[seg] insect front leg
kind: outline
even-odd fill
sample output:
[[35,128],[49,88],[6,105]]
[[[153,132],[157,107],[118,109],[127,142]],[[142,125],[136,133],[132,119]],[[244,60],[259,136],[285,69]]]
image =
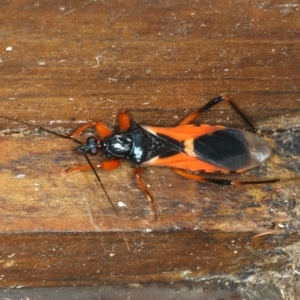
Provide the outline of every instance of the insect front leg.
[[141,177],[142,169],[143,168],[138,168],[134,170],[134,174],[138,182],[140,187],[144,193],[151,206],[151,207],[153,214],[153,221],[157,221],[158,217],[157,215],[157,211],[154,203],[153,198],[147,188],[144,182]]
[[[117,169],[120,165],[121,163],[119,159],[112,159],[110,160],[104,161],[99,164],[93,164],[93,167],[96,169],[111,170]],[[59,172],[60,175],[64,176],[77,172],[81,171],[90,170],[92,169],[90,165],[84,165],[86,166],[81,166],[69,167]]]
[[71,134],[70,135],[71,138],[74,138],[81,134],[82,132],[91,127],[94,127],[99,135],[102,139],[111,135],[112,134],[111,130],[101,123],[97,121],[91,121],[83,125],[76,130]]

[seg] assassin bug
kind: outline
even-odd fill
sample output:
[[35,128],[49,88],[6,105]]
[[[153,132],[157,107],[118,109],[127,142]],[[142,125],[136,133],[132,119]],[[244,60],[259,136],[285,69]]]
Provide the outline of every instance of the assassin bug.
[[[63,138],[72,140],[80,145],[76,150],[83,154],[88,162],[87,166],[70,167],[61,171],[60,175],[67,175],[79,171],[92,169],[106,196],[118,217],[119,222],[128,251],[131,251],[123,229],[122,221],[118,212],[106,191],[95,169],[113,170],[120,166],[120,160],[124,158],[139,166],[134,169],[134,174],[140,187],[151,205],[155,221],[157,218],[157,214],[153,199],[141,177],[143,167],[154,166],[170,167],[176,173],[184,177],[198,181],[224,185],[259,184],[291,180],[298,178],[283,179],[277,178],[264,180],[246,181],[239,181],[223,179],[208,178],[194,172],[221,173],[225,174],[234,173],[240,173],[258,166],[270,156],[271,150],[268,144],[255,134],[255,127],[233,102],[226,96],[219,96],[188,116],[175,127],[164,128],[160,127],[142,126],[135,123],[131,125],[128,114],[123,110],[118,115],[119,131],[113,132],[100,122],[92,121],[85,124],[69,135],[60,134],[43,127],[38,127],[39,129]],[[197,125],[189,124],[204,112],[224,100],[229,103],[248,125],[252,132],[218,125],[214,126],[205,124]],[[87,138],[86,143],[79,142],[76,137],[90,127],[95,127],[100,139],[91,136]],[[97,164],[92,164],[87,154],[95,155],[102,151],[109,159]],[[35,125],[4,116],[0,116],[2,118],[36,128]]]
[[[223,179],[208,178],[192,172],[221,173],[225,174],[234,173],[240,173],[258,166],[270,156],[271,150],[268,144],[255,134],[255,128],[245,115],[241,111],[227,96],[220,96],[213,99],[198,110],[188,116],[175,127],[159,127],[143,126],[136,123],[131,124],[128,114],[123,110],[118,115],[119,131],[113,132],[100,122],[92,121],[85,124],[68,136],[59,134],[42,127],[40,129],[64,138],[70,139],[80,144],[76,151],[84,154],[88,162],[87,166],[68,167],[60,173],[66,175],[79,171],[92,169],[106,194],[117,215],[118,213],[108,196],[95,169],[113,170],[119,167],[122,159],[127,159],[139,167],[134,169],[134,174],[140,187],[151,205],[155,221],[157,217],[157,212],[151,195],[141,177],[143,167],[154,166],[170,167],[176,173],[184,177],[198,181],[226,185],[274,183],[282,180],[278,178],[253,181],[238,181]],[[248,125],[252,132],[218,125],[213,126],[205,124],[195,125],[189,124],[196,118],[210,108],[224,100],[237,112]],[[90,127],[94,127],[100,138],[89,136],[84,144],[75,138]],[[107,156],[108,160],[92,165],[87,154],[96,155],[101,151]],[[36,127],[34,125],[3,116],[3,118]]]

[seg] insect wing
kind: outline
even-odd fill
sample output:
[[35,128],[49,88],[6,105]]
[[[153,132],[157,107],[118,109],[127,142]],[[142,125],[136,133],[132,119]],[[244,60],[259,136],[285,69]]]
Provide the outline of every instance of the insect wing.
[[222,126],[212,126],[203,124],[199,126],[191,125],[186,125],[169,128],[142,126],[145,130],[163,140],[164,144],[164,152],[168,153],[167,148],[169,148],[170,155],[164,155],[152,157],[148,161],[144,163],[145,165],[173,167],[196,171],[215,172],[221,172],[225,173],[232,172],[241,172],[259,165],[263,161],[271,154],[270,148],[266,142],[251,132],[244,131],[239,129],[229,128]]

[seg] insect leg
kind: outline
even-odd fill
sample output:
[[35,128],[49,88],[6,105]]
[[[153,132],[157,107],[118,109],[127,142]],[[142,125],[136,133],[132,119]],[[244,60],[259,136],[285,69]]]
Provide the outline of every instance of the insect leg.
[[218,184],[223,185],[238,185],[255,184],[259,184],[274,183],[278,182],[283,181],[282,179],[278,178],[263,180],[243,181],[239,181],[223,179],[209,178],[188,172],[182,169],[179,169],[173,168],[173,171],[178,174],[186,178],[194,180],[201,182],[206,182]]
[[199,109],[185,118],[183,121],[181,121],[179,125],[186,125],[188,124],[203,113],[204,112],[212,107],[217,104],[224,100],[228,102],[231,106],[242,118],[250,127],[253,132],[255,132],[255,128],[253,125],[245,115],[237,106],[234,102],[233,103],[227,95],[223,95],[209,101],[209,102]]
[[157,221],[158,217],[157,215],[157,211],[154,203],[153,198],[149,192],[144,182],[141,177],[142,169],[140,168],[138,168],[134,170],[134,174],[140,186],[140,187],[144,193],[151,206],[151,207],[153,214],[153,221]]
[[[105,161],[104,161],[99,164],[95,164],[91,165],[96,169],[111,170],[113,170],[119,167],[121,162],[120,161],[119,159],[113,159]],[[64,176],[80,171],[90,170],[93,168],[89,165],[85,165],[87,166],[81,166],[69,167],[65,169],[63,169],[60,173],[60,175]]]
[[96,130],[101,138],[103,138],[111,135],[112,134],[111,130],[101,123],[97,121],[91,121],[83,125],[76,130],[71,134],[70,135],[71,138],[75,138],[85,130],[91,127],[95,127]]
[[118,118],[118,122],[120,130],[123,132],[129,129],[130,125],[130,120],[128,115],[126,111],[125,110],[121,110],[119,113]]
[[[69,136],[73,138],[80,134],[85,130],[91,127],[95,127],[96,130],[101,138],[103,138],[111,135],[112,134],[111,130],[101,123],[97,121],[90,121],[80,127]],[[121,110],[118,116],[118,120],[119,126],[121,131],[126,131],[130,126],[130,120],[128,115],[125,110]]]

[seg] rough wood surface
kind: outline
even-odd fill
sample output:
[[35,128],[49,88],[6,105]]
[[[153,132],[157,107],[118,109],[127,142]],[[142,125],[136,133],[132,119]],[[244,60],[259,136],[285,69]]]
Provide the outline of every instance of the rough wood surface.
[[[0,114],[42,126],[63,133],[68,133],[90,119],[97,119],[115,130],[117,111],[125,108],[135,122],[158,126],[174,126],[189,113],[220,93],[229,93],[240,107],[260,130],[273,149],[273,155],[263,166],[240,176],[243,180],[250,179],[298,176],[300,170],[299,157],[300,150],[299,115],[300,111],[299,84],[300,53],[299,32],[299,5],[272,1],[267,4],[257,1],[236,1],[232,3],[224,1],[132,1],[128,2],[112,1],[22,1],[2,1],[0,7],[2,46],[0,69]],[[242,253],[234,254],[235,259],[229,260],[234,250],[228,246],[231,240],[238,239],[242,241],[237,249],[244,249],[252,235],[269,231],[275,223],[291,244],[298,240],[287,237],[299,228],[299,181],[284,183],[280,192],[272,194],[270,185],[232,187],[212,186],[183,179],[168,169],[152,168],[144,170],[143,177],[154,197],[159,214],[159,222],[151,222],[151,210],[132,175],[132,167],[127,161],[117,170],[110,172],[99,172],[108,194],[118,208],[131,251],[126,250],[119,221],[92,172],[79,173],[64,177],[49,174],[69,166],[86,164],[84,158],[75,153],[74,143],[0,118],[0,178],[1,184],[0,207],[0,242],[4,252],[1,262],[6,272],[1,281],[3,286],[20,285],[40,286],[157,280],[179,280],[211,275],[221,272],[235,274],[244,270],[257,258],[240,259]],[[206,113],[198,122],[240,127],[246,127],[225,103]],[[205,260],[200,248],[206,239],[220,242],[216,251],[215,242],[207,242],[210,261],[209,267],[203,266]],[[48,265],[36,263],[42,252]],[[281,247],[281,241],[267,243],[268,247]],[[46,268],[48,277],[38,276]],[[61,256],[52,253],[62,248]],[[90,269],[91,256],[96,266]],[[265,249],[264,243],[258,243],[260,249]],[[216,268],[222,261],[223,270]],[[120,201],[127,206],[117,206]],[[219,233],[223,238],[214,238]]]

